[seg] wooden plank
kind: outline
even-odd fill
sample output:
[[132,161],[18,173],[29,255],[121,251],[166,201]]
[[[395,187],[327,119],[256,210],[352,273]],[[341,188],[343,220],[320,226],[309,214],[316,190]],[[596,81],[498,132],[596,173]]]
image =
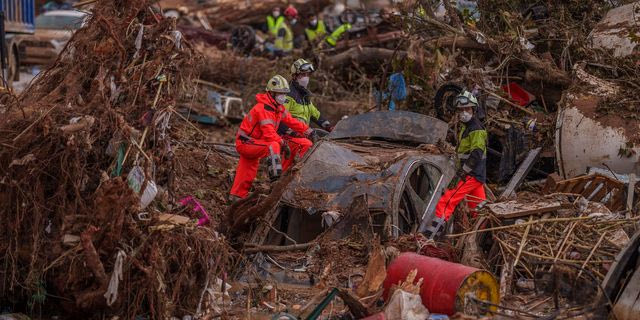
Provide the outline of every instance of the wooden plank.
[[626,195],[624,191],[622,190],[618,190],[615,195],[610,202],[610,205],[606,205],[612,212],[619,211],[625,208],[625,199]]
[[630,173],[632,174],[629,174],[629,182],[627,190],[626,207],[627,211],[626,216],[627,218],[631,218],[631,215],[633,207],[634,197],[635,191],[636,177],[634,173]]
[[513,275],[514,267],[511,259],[505,259],[505,263],[502,267],[501,275],[500,280],[500,287],[499,289],[500,297],[504,297],[510,295],[512,292],[513,279]]
[[526,203],[521,203],[516,200],[503,202],[486,205],[498,218],[505,219],[517,218],[520,217],[534,215],[540,215],[544,213],[558,210],[566,207],[559,201],[548,202]]
[[559,181],[558,183],[565,183],[577,181],[581,181],[585,179],[590,179],[593,177],[600,176],[597,174],[591,174],[593,175],[580,176],[572,178]]
[[570,193],[572,193],[581,194],[587,184],[588,184],[589,180],[585,179],[578,183],[571,189]]
[[545,194],[556,192],[558,187],[561,180],[561,178],[558,174],[554,173],[547,175],[547,179],[544,187],[542,192]]
[[602,176],[605,180],[605,181],[610,187],[614,187],[623,188],[625,184],[622,182],[613,178],[606,176]]
[[538,159],[542,148],[540,147],[529,151],[525,159],[518,168],[516,172],[512,178],[509,182],[504,192],[500,195],[499,199],[505,199],[511,196],[524,180],[527,175],[535,163]]
[[568,188],[569,190],[573,182],[560,182],[559,184],[558,182],[558,186],[556,190],[556,191],[560,193],[564,193],[567,192]]
[[558,192],[572,193],[576,193],[580,194],[578,186],[582,185],[582,189],[594,179],[595,175],[591,175],[587,176],[582,176],[570,179],[565,180],[558,182],[563,187],[558,189]]
[[567,183],[563,189],[563,192],[568,193],[572,193],[576,186],[577,186],[585,181],[585,179],[580,179],[582,180],[572,181],[568,183]]

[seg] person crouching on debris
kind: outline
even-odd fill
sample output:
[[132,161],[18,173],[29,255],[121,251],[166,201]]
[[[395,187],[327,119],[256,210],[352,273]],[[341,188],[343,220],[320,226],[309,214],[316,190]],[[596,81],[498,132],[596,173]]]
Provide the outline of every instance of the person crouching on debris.
[[236,135],[236,148],[240,157],[229,199],[233,201],[246,197],[257,174],[260,159],[267,157],[268,163],[268,173],[271,181],[275,181],[282,172],[282,165],[280,156],[281,148],[286,158],[292,157],[291,151],[276,131],[281,121],[294,131],[305,136],[313,136],[313,130],[306,124],[292,117],[283,105],[286,101],[286,94],[290,92],[290,88],[286,79],[280,75],[276,75],[267,82],[266,92],[255,95],[257,103],[244,118]]
[[[330,122],[322,117],[320,112],[310,100],[311,93],[308,89],[311,74],[315,71],[313,64],[304,59],[298,59],[292,64],[291,68],[292,78],[290,82],[290,89],[285,106],[292,116],[310,126],[311,119],[320,127],[330,132],[334,129]],[[292,151],[292,153],[302,157],[312,145],[312,141],[303,137],[296,137],[294,132],[283,124],[279,128],[278,132],[282,134]],[[283,167],[285,171],[294,163],[294,157],[290,157],[284,160]]]
[[444,225],[450,218],[455,208],[461,200],[466,198],[469,209],[475,214],[474,210],[478,204],[486,199],[484,188],[486,176],[487,133],[479,119],[475,116],[478,106],[477,99],[469,91],[465,91],[456,98],[456,105],[459,118],[462,123],[459,133],[457,151],[460,167],[456,175],[461,179],[454,188],[447,190],[440,199],[436,207],[435,217],[427,230],[427,236],[433,238],[442,231]]

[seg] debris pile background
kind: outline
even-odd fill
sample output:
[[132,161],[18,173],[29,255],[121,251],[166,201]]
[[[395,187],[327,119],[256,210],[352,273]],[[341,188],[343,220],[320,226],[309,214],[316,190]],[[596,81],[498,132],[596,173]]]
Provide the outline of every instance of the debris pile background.
[[[107,307],[106,291],[119,272],[122,276],[116,289],[117,298],[107,311],[130,319],[145,313],[151,318],[166,318],[176,314],[194,314],[202,298],[205,283],[215,283],[216,276],[223,278],[223,271],[230,258],[225,240],[215,232],[216,218],[207,227],[181,226],[167,230],[152,227],[158,223],[152,211],[151,220],[139,219],[139,197],[129,186],[124,177],[133,166],[140,166],[145,172],[144,190],[151,178],[160,186],[169,185],[168,195],[181,196],[168,184],[175,161],[171,145],[171,125],[177,117],[171,106],[194,90],[191,83],[200,59],[175,30],[174,20],[159,20],[150,10],[151,0],[117,0],[96,2],[89,24],[76,33],[54,65],[38,77],[7,112],[13,115],[0,124],[0,241],[0,300],[16,305],[26,304],[36,311],[43,305],[62,307],[69,314],[98,313]],[[116,266],[117,257],[125,253],[124,260]]]

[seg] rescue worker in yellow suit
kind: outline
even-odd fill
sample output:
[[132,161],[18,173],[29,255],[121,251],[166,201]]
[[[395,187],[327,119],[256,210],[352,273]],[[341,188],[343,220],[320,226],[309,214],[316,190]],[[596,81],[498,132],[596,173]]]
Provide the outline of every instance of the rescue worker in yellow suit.
[[278,7],[274,7],[271,14],[267,16],[266,21],[266,30],[262,30],[267,32],[270,36],[275,37],[276,37],[278,29],[279,29],[281,24],[284,22],[285,18],[281,14],[281,9]]
[[298,16],[298,11],[292,6],[290,6],[285,10],[284,15],[286,19],[281,23],[275,26],[276,30],[274,45],[274,54],[279,57],[283,56],[288,55],[292,52],[294,44],[294,36],[289,24],[296,21]]
[[[290,91],[288,94],[287,100],[284,106],[291,113],[292,117],[299,120],[309,126],[311,121],[315,122],[318,126],[327,131],[331,132],[333,128],[332,124],[327,120],[322,117],[320,112],[311,101],[311,93],[308,89],[310,76],[315,70],[313,64],[304,59],[298,59],[292,64],[291,68],[292,78],[290,82]],[[304,155],[312,145],[312,141],[303,136],[297,134],[286,126],[286,124],[281,124],[277,131],[287,143],[293,154]],[[294,163],[294,157],[283,160],[283,171],[288,168]]]
[[305,36],[308,42],[313,46],[318,43],[324,39],[327,33],[327,29],[325,24],[323,20],[318,19],[317,14],[310,17],[307,28],[305,28]]
[[435,216],[425,233],[431,239],[444,232],[446,222],[450,219],[456,207],[461,201],[466,199],[467,205],[472,215],[476,216],[476,207],[486,199],[484,185],[486,181],[487,137],[487,132],[482,123],[477,117],[478,101],[470,91],[463,91],[456,99],[456,106],[461,125],[458,135],[458,145],[456,149],[460,161],[458,171],[456,175],[460,179],[454,188],[448,189],[441,197],[436,207]]

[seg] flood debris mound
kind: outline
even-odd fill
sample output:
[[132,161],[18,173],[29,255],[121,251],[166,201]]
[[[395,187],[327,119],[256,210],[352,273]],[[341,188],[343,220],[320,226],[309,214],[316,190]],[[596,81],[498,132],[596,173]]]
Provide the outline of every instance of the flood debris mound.
[[[598,1],[572,2],[480,1],[469,10],[460,10],[462,1],[446,1],[436,10],[423,1],[405,1],[397,6],[388,5],[385,16],[402,33],[396,47],[336,47],[336,51],[311,54],[321,69],[315,75],[319,84],[335,78],[343,83],[318,86],[322,96],[339,96],[341,91],[328,89],[349,83],[353,93],[368,86],[372,97],[359,102],[373,110],[380,90],[385,90],[391,72],[403,73],[410,94],[395,107],[427,114],[448,122],[453,132],[457,132],[455,97],[463,90],[472,91],[480,101],[479,114],[488,132],[488,198],[476,218],[461,205],[447,229],[453,233],[437,242],[415,235],[382,240],[384,260],[381,264],[373,231],[363,236],[350,230],[349,220],[368,233],[375,212],[369,210],[375,199],[383,198],[384,192],[368,191],[363,210],[326,208],[318,211],[306,198],[325,204],[331,191],[313,192],[294,187],[291,193],[305,195],[295,200],[282,193],[283,184],[275,184],[268,196],[254,194],[247,202],[231,207],[227,216],[239,217],[235,224],[250,232],[242,249],[256,267],[261,279],[284,285],[288,280],[325,288],[336,287],[367,300],[365,316],[381,311],[370,303],[382,297],[380,285],[363,291],[383,275],[369,273],[369,266],[387,265],[401,252],[412,252],[490,271],[500,297],[498,302],[474,297],[475,311],[457,307],[453,310],[471,317],[485,314],[518,317],[602,317],[612,310],[617,298],[600,287],[609,280],[622,252],[637,232],[638,215],[637,180],[631,173],[637,171],[637,111],[637,42],[634,23],[624,25],[625,30],[616,32],[629,50],[623,58],[606,41],[594,46],[593,38],[606,27],[604,20],[623,11],[623,2]],[[287,70],[287,57],[276,61],[219,51],[217,55],[231,55],[227,60],[245,66],[253,60],[270,69]],[[227,71],[217,79],[227,86],[255,84],[256,73],[241,72],[245,75],[234,80]],[[336,163],[326,175],[334,191],[341,163]],[[325,174],[314,153],[306,159],[313,173]],[[622,291],[633,266],[616,278],[617,290]],[[372,145],[381,143],[368,135],[366,151],[356,150],[361,154],[378,151]],[[348,297],[340,296],[354,317],[364,306],[350,306]],[[290,188],[304,173],[304,166],[293,170]],[[331,297],[330,291],[320,293],[320,299],[312,299],[314,306]],[[233,69],[219,61],[211,70]],[[635,5],[627,5],[626,13],[637,12]],[[544,191],[541,187],[548,176],[552,180]],[[348,168],[361,168],[355,161],[349,161]],[[342,237],[330,238],[339,227]],[[400,132],[407,127],[389,125]],[[615,131],[615,144],[604,140],[612,138]],[[357,177],[347,186],[358,185]],[[209,72],[212,82],[217,72]],[[456,143],[451,133],[447,141]],[[335,224],[324,227],[327,220]],[[331,70],[326,78],[324,69]]]
[[[0,300],[40,311],[43,305],[68,315],[95,314],[102,312],[121,315],[130,319],[143,315],[155,319],[206,311],[210,299],[203,292],[220,279],[230,256],[225,240],[214,229],[218,222],[216,216],[207,216],[206,208],[170,183],[176,160],[173,149],[172,126],[182,120],[174,109],[178,100],[193,90],[192,79],[196,77],[196,68],[199,58],[176,30],[173,20],[158,20],[149,8],[151,1],[135,0],[97,1],[87,26],[76,33],[54,65],[39,76],[10,109],[16,116],[2,122],[0,157],[0,260],[3,267],[0,271]],[[155,197],[171,199],[169,207],[147,206]]]
[[[65,314],[72,318],[90,313],[132,319],[166,319],[185,316],[207,319],[281,316],[408,319],[427,316],[471,319],[499,316],[514,318],[603,318],[612,311],[632,319],[637,309],[638,252],[640,244],[637,176],[638,104],[637,22],[638,1],[521,1],[388,1],[369,1],[361,7],[324,0],[206,1],[165,10],[179,19],[159,16],[164,11],[147,0],[96,1],[89,24],[77,32],[54,65],[39,76],[18,100],[4,94],[1,100],[8,116],[0,120],[0,300],[16,309]],[[249,197],[229,205],[227,197],[238,156],[233,144],[238,125],[269,78],[278,73],[288,78],[292,62],[303,56],[317,68],[310,83],[314,103],[336,126],[330,136],[319,140],[310,152],[272,184],[261,171]],[[466,89],[480,100],[477,115],[488,131],[486,200],[479,204],[477,215],[461,204],[445,227],[447,233],[430,240],[420,232],[429,225],[443,190],[456,181],[455,149],[458,122],[454,98]],[[334,47],[297,45],[290,56],[276,58],[266,34],[260,30],[273,6],[297,5],[301,21],[320,11],[327,23],[350,22],[353,26]],[[412,120],[429,119],[426,127],[410,129],[411,121],[393,121],[403,115]],[[415,140],[417,135],[439,131],[433,141]]]

